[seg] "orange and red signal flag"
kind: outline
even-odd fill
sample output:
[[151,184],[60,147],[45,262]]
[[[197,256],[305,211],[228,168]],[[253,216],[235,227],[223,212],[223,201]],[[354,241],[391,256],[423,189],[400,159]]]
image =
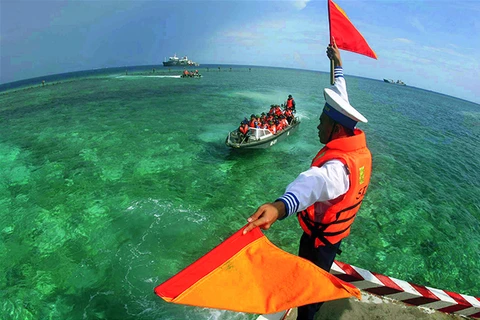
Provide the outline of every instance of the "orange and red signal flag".
[[330,44],[336,43],[338,48],[367,56],[372,58],[377,59],[377,55],[370,47],[364,38],[351,22],[344,11],[336,4],[332,0],[328,0],[329,21],[330,33]]
[[155,288],[155,293],[167,302],[248,313],[263,314],[274,313],[307,304],[350,297],[350,296],[361,297],[360,291],[354,286],[339,279],[318,267],[311,262],[282,250],[270,242],[258,227],[243,236],[243,227],[215,248],[177,274]]

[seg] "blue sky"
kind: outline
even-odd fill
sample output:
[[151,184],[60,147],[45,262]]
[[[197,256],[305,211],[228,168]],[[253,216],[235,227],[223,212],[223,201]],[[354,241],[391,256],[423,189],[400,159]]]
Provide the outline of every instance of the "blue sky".
[[[327,7],[326,0],[296,1],[135,1],[131,0],[111,1],[98,0],[80,1],[0,0],[0,83],[4,83],[58,73],[108,67],[158,64],[173,54],[184,55],[201,64],[243,64],[286,67],[328,71],[329,65],[325,53],[328,37]],[[373,79],[401,79],[409,85],[442,93],[480,103],[480,1],[436,1],[336,0],[337,4],[343,9],[377,54],[378,60],[342,51],[345,73]]]

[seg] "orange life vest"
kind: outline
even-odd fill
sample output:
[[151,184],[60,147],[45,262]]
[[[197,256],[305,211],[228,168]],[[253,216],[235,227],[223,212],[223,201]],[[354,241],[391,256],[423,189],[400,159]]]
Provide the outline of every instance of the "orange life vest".
[[272,134],[276,134],[277,132],[277,128],[275,124],[271,125],[270,125],[268,129],[269,129],[269,130]]
[[287,101],[286,107],[289,108],[293,108],[293,98],[288,98]]
[[303,230],[309,235],[315,237],[315,247],[335,244],[349,235],[351,226],[358,211],[368,187],[370,180],[372,159],[371,154],[367,147],[365,135],[363,131],[355,128],[354,136],[336,139],[328,143],[321,149],[312,162],[312,166],[320,167],[326,162],[335,159],[341,161],[346,167],[348,171],[350,185],[348,191],[343,195],[333,200],[329,201],[331,205],[325,210],[326,204],[322,202],[317,202],[297,214],[298,219]]
[[246,134],[247,134],[247,133],[249,130],[248,125],[243,124],[239,129],[241,133]]

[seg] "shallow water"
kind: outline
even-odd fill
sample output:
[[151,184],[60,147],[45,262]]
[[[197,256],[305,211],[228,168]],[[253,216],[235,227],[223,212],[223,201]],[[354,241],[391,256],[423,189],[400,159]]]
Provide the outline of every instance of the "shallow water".
[[[328,74],[301,70],[250,67],[216,68],[200,67],[201,79],[180,79],[180,70],[152,70],[138,68],[128,71],[117,69],[62,75],[47,81],[46,87],[26,81],[21,88],[5,87],[0,96],[0,230],[0,318],[27,319],[61,318],[84,319],[98,318],[117,319],[254,319],[253,315],[167,304],[153,293],[154,287],[200,257],[245,224],[247,217],[262,203],[276,199],[299,173],[307,168],[320,146],[316,131],[319,113],[323,104],[322,88],[328,84]],[[370,187],[350,236],[342,242],[343,254],[336,259],[356,266],[418,284],[480,297],[480,173],[480,105],[416,88],[398,86],[346,75],[351,103],[369,119],[369,123],[359,125],[365,131],[373,157],[373,173]],[[302,123],[296,133],[268,150],[241,151],[228,149],[224,144],[226,134],[235,128],[243,117],[267,110],[270,104],[283,102],[289,93],[294,96]],[[272,242],[286,251],[296,253],[301,230],[294,217],[278,223],[265,233]]]

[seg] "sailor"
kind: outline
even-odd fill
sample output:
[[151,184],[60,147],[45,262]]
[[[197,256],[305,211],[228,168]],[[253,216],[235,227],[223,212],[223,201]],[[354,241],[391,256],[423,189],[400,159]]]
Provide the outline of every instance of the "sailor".
[[[311,261],[324,270],[329,271],[337,253],[340,253],[341,240],[349,235],[351,226],[363,200],[369,184],[371,171],[371,154],[367,147],[365,134],[362,130],[355,128],[358,122],[367,122],[366,118],[349,103],[340,54],[335,42],[334,44],[327,47],[327,55],[334,63],[335,84],[330,88],[324,89],[325,102],[317,129],[320,142],[325,145],[313,159],[310,169],[300,174],[293,182],[288,185],[284,194],[272,203],[263,204],[247,219],[249,223],[243,232],[244,234],[258,226],[266,230],[276,221],[296,214],[304,232],[300,239],[299,256]],[[320,308],[321,302],[299,307],[297,319],[314,319],[315,314]]]
[[286,105],[286,109],[288,109],[294,111],[295,109],[295,101],[292,96],[293,95],[288,95],[288,98],[285,104]]

